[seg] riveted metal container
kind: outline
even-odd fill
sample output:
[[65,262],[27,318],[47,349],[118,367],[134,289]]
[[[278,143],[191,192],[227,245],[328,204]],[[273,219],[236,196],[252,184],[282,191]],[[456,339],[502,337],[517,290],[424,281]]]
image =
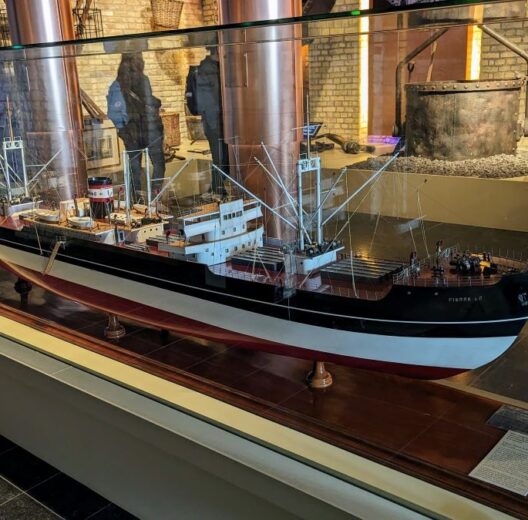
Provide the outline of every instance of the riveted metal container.
[[406,147],[408,155],[443,160],[460,160],[485,157],[501,154],[515,154],[520,131],[519,119],[520,97],[525,78],[496,81],[464,81],[432,82],[421,84],[410,84],[406,86]]
[[[472,6],[442,7],[443,0],[425,0],[429,3],[438,3],[439,8],[433,9],[428,9],[410,13],[409,18],[409,27],[424,26],[422,25],[429,24],[459,22],[479,20],[486,22],[503,18],[524,17],[526,13],[526,2],[523,0],[515,1],[511,1],[504,5],[480,6]],[[425,3],[416,0],[413,4]]]

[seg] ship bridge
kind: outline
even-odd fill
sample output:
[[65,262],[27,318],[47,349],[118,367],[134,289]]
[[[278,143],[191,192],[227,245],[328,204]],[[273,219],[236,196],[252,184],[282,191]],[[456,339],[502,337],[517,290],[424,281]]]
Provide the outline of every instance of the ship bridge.
[[262,210],[259,202],[252,200],[246,200],[238,199],[232,201],[208,204],[200,207],[199,210],[185,216],[181,217],[176,220],[177,228],[186,238],[189,242],[211,242],[235,236],[247,231],[249,222],[262,217]]
[[263,225],[250,225],[250,221],[255,221],[263,216],[260,203],[254,200],[237,199],[229,201],[204,205],[187,215],[181,216],[176,219],[177,236],[184,237],[184,240],[168,237],[162,238],[156,243],[159,250],[168,253],[170,257],[211,265],[225,262],[236,253],[263,246]]

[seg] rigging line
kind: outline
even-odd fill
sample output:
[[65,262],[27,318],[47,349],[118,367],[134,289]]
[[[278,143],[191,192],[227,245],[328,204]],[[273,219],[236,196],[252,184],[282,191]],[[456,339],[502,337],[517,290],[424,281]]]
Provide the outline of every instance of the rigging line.
[[[271,276],[270,277],[271,280],[276,283],[278,281],[284,271],[286,273],[285,261],[283,264],[281,268],[277,271],[275,277]],[[286,255],[286,253],[283,254]],[[285,259],[285,256],[284,257]]]
[[[18,172],[14,169],[14,167],[9,164],[7,164],[7,175],[8,173],[11,179],[13,175],[16,179],[14,184],[23,184],[23,179],[19,176]],[[5,155],[7,156],[2,156],[2,160],[4,161],[8,161],[7,154]],[[1,167],[4,172],[4,177],[5,175],[5,168]]]
[[[5,180],[5,178],[4,157],[0,152],[0,174],[1,172]],[[0,186],[2,187],[6,187],[6,184],[0,181]]]
[[269,280],[273,280],[273,278],[270,274],[268,270],[264,264],[265,263],[261,262],[262,267],[266,274],[267,279]]
[[44,164],[40,170],[33,176],[31,180],[28,181],[28,185],[30,185],[36,181],[41,174],[42,174],[58,155],[62,153],[63,149],[62,148],[57,152],[56,152],[50,160]]
[[259,202],[270,211],[278,218],[288,225],[288,226],[296,230],[296,226],[290,222],[267,204],[261,199],[244,187],[232,177],[219,168],[212,162],[213,169],[214,168],[225,177],[232,182],[251,197]]
[[449,214],[458,219],[463,220],[464,216],[460,213],[455,211],[453,211],[453,208],[448,206],[444,203],[443,204],[442,199],[439,199],[432,196],[430,194],[424,193],[425,197],[430,200],[441,206],[443,209],[449,212]]
[[[333,237],[335,237],[336,237],[339,232],[339,220],[340,219],[336,218],[333,224],[334,224],[334,232]],[[345,194],[349,193],[349,175],[345,176]],[[349,244],[347,245],[351,246],[351,234],[349,231]],[[334,238],[331,240],[333,241],[335,239]]]
[[[254,157],[255,161],[260,165],[269,176],[283,191],[288,198],[289,204],[279,206],[274,209],[278,210],[290,206],[294,210],[295,216],[298,220],[298,224],[300,225],[299,213],[296,205],[297,203],[289,193],[283,181],[277,173],[278,177],[276,179],[274,176],[257,157]],[[310,244],[312,244],[312,240],[310,235],[304,225],[301,226],[303,233]],[[273,165],[271,157],[268,155],[270,161]],[[263,147],[267,154],[265,146],[262,144]],[[307,214],[303,209],[302,211]]]
[[240,165],[240,152],[239,137],[238,135],[234,137],[233,152],[235,161],[237,178],[240,180],[242,177]]
[[351,272],[352,286],[354,291],[354,295],[357,299],[358,298],[357,287],[356,289],[355,279],[354,266],[354,262],[353,258],[354,258],[352,247],[350,253],[350,260]]
[[417,246],[414,237],[412,229],[412,227],[409,223],[409,230],[410,234],[413,244],[413,251],[417,251]]
[[[351,220],[356,214],[364,201],[369,196],[376,184],[382,176],[379,176],[369,188],[352,213],[340,230],[336,234],[331,242],[337,240],[340,236],[350,224]],[[348,189],[348,181],[347,183],[347,191]],[[336,229],[337,227],[337,221],[336,223]]]
[[369,258],[370,256],[374,241],[377,231],[380,219],[381,213],[381,209],[378,213],[375,227],[374,232],[369,246],[368,253]]
[[[357,290],[355,282],[355,275],[353,259],[354,257],[354,249],[352,245],[352,233],[351,226],[348,226],[348,242],[350,246],[350,257],[351,273],[351,277],[352,287],[354,292],[354,296],[357,298],[358,297],[357,292]],[[347,189],[347,194],[348,192],[348,187]],[[370,190],[367,192],[370,193]]]
[[[422,235],[426,252],[427,257],[429,256],[429,252],[427,243],[425,225],[423,217],[421,219],[421,227]],[[417,201],[419,213],[420,215],[424,215],[422,208],[420,196],[420,191],[418,188],[417,193]]]
[[252,264],[252,268],[251,273],[253,277],[255,273],[256,260],[257,256],[257,248],[255,248],[254,251],[254,255]]
[[326,194],[324,198],[320,204],[315,210],[313,214],[311,215],[307,225],[311,225],[313,221],[316,217],[318,211],[322,209],[330,196],[333,192],[333,191],[341,180],[344,174],[348,172],[348,167],[344,167],[341,171],[339,175],[336,180]]
[[34,227],[36,235],[38,245],[41,257],[42,255],[43,257],[43,251],[39,235],[38,230],[37,223],[34,222]]
[[[191,162],[193,160],[189,159],[185,161],[185,162],[180,169],[175,172],[169,179],[167,183],[160,191],[156,197],[151,201],[151,205],[154,205],[165,191],[171,186],[176,179],[187,167]],[[161,180],[165,181],[165,179]]]
[[[255,156],[254,159],[261,168],[265,171],[273,182],[282,189],[288,200],[289,204],[293,210],[297,218],[299,214],[294,200],[288,192],[280,176],[276,178],[262,162]],[[281,208],[288,207],[288,204],[279,207]]]
[[396,159],[399,155],[403,149],[403,147],[388,161],[376,172],[365,182],[358,188],[354,192],[354,193],[350,196],[332,212],[330,216],[325,219],[322,224],[323,226],[329,221],[340,211],[348,205],[365,187],[374,182],[378,180],[387,169]]
[[[266,146],[262,141],[261,145],[270,163],[272,168],[275,173],[276,177],[275,181],[279,183],[283,190],[286,196],[290,202],[296,214],[298,217],[298,213],[296,207],[296,202],[289,192],[284,183]],[[255,156],[255,160],[267,171],[269,175],[273,178],[272,174],[265,167]]]

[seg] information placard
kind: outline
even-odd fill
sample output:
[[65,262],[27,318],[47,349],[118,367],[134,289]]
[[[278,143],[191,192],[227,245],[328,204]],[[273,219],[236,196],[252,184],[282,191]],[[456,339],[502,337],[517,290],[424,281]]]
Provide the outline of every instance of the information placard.
[[513,430],[521,433],[528,434],[528,410],[506,405],[503,405],[488,419],[487,424],[505,430]]
[[528,496],[528,435],[516,432],[508,431],[504,436],[470,474],[470,476],[502,488],[524,496]]

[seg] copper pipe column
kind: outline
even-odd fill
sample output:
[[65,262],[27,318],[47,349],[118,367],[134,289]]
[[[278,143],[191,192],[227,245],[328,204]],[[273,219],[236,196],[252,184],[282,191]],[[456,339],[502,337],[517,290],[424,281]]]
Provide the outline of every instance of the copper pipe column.
[[[62,56],[73,54],[74,49],[65,46],[26,50],[26,61],[14,63],[16,68],[25,67],[26,89],[24,132],[27,145],[43,164],[61,151],[48,168],[57,174],[56,185],[61,199],[71,199],[76,194],[80,196],[86,191],[86,175],[82,134],[83,127],[79,84],[75,59]],[[70,0],[6,0],[6,4],[12,43],[16,45],[26,45],[38,43],[48,43],[75,39]]]
[[[274,166],[295,200],[296,194],[295,164],[298,158],[303,120],[302,107],[302,64],[301,47],[302,29],[300,25],[263,27],[225,31],[220,35],[222,81],[225,139],[230,151],[231,175],[240,176],[246,187],[274,208],[287,205],[281,211],[282,215],[294,221],[294,213],[279,183],[274,183],[256,161],[255,157],[274,173]],[[301,16],[302,12],[302,0],[220,0],[220,24]],[[295,232],[268,211],[267,236],[289,242],[295,241]],[[270,162],[260,143],[265,143],[271,157]]]

